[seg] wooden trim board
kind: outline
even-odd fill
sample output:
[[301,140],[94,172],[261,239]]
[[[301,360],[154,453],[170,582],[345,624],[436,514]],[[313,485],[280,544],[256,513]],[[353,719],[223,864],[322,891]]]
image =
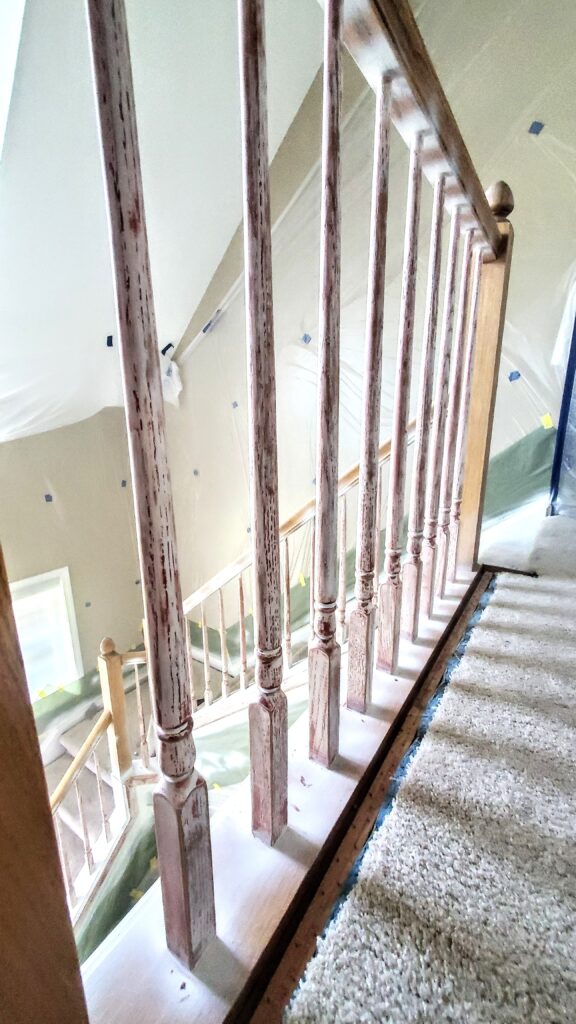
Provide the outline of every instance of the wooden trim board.
[[[249,786],[243,786],[212,819],[212,833],[218,937],[211,943],[192,974],[185,972],[166,949],[159,883],[155,884],[85,964],[83,974],[91,1024],[157,1024],[161,1022],[214,1024],[248,1019],[287,941],[286,936],[302,909],[302,900],[310,898],[347,829],[399,727],[427,670],[436,660],[440,646],[452,628],[478,577],[462,573],[458,583],[449,585],[446,599],[437,603],[434,619],[421,621],[421,637],[417,646],[401,642],[398,675],[393,677],[381,671],[374,671],[373,701],[364,716],[341,707],[341,753],[330,771],[308,760],[308,721],[304,715],[289,732],[289,827],[273,849],[257,841],[250,832]],[[347,650],[342,657],[342,704],[347,674]]]

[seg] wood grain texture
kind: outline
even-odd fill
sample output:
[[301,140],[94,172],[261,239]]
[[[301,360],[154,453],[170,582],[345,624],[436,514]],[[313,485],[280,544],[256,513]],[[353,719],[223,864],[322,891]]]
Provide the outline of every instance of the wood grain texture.
[[451,358],[449,389],[444,442],[442,457],[442,465],[437,532],[437,565],[435,583],[435,593],[443,598],[445,591],[449,542],[449,529],[452,485],[454,469],[458,423],[464,366],[465,333],[470,290],[472,281],[472,251],[473,229],[466,229],[464,236],[464,247],[461,270],[461,278],[453,348]]
[[417,639],[422,575],[422,560],[421,555],[424,521],[424,509],[432,410],[432,398],[436,345],[437,322],[442,250],[442,224],[444,209],[445,177],[440,175],[435,186],[433,203],[423,347],[416,424],[415,448],[408,524],[407,557],[402,570],[403,591],[401,625],[402,634],[413,642]]
[[420,603],[428,617],[432,615],[437,564],[437,529],[443,454],[445,433],[454,321],[458,252],[460,236],[460,211],[457,207],[452,211],[447,261],[440,349],[434,396],[429,459],[424,518],[422,558],[422,574]]
[[465,144],[417,25],[408,0],[345,0],[343,39],[346,45],[373,88],[377,89],[378,79],[386,72],[395,74],[392,111],[395,124],[407,143],[416,126],[430,133],[423,164],[434,180],[441,169],[452,176],[447,193],[450,206],[466,204],[465,219],[473,226],[478,226],[493,252],[497,253],[500,241],[495,217],[489,206]]
[[[259,705],[250,708],[250,726],[252,798],[252,820],[254,833],[269,842],[274,842],[286,826],[286,806],[287,768],[285,753],[287,724],[286,703],[280,692],[282,680],[282,646],[275,370],[272,291],[272,268],[268,153],[264,11],[263,0],[238,0],[243,173],[244,247],[249,405],[249,440],[255,636],[255,664],[256,682],[260,690]],[[267,809],[272,807],[273,821]]]
[[382,355],[384,315],[390,140],[390,108],[391,84],[388,78],[382,78],[377,96],[374,138],[366,337],[363,383],[363,407],[361,433],[355,580],[355,606],[351,613],[349,626],[350,648],[347,687],[347,707],[365,712],[373,667],[374,632],[376,617],[373,609],[375,582],[375,548],[379,540],[380,525],[377,512],[379,470],[378,454],[381,402]]
[[477,331],[479,289],[482,258],[482,250],[478,247],[473,256],[472,286],[467,328],[466,344],[456,444],[449,531],[449,548],[447,566],[447,579],[453,582],[456,578],[457,566],[457,555],[464,468],[464,454],[468,429],[472,371]]
[[501,254],[495,261],[482,263],[477,328],[477,339],[472,378],[468,434],[464,462],[464,472],[458,554],[458,564],[463,565],[477,563],[494,412],[513,246],[513,228],[505,218],[498,224],[504,244]]
[[309,649],[310,705],[310,757],[326,765],[330,764],[338,752],[340,647],[336,639],[337,567],[338,435],[340,356],[341,193],[340,146],[341,72],[340,59],[340,40],[342,0],[326,0],[324,8],[324,55],[321,198],[320,285],[316,486],[315,583],[314,637]]
[[338,636],[340,646],[346,641],[347,637],[346,611],[347,595],[346,563],[347,557],[347,495],[343,494],[339,500],[339,511],[338,530],[339,534],[338,547],[338,598],[337,602]]
[[100,645],[100,653],[98,659],[98,669],[104,709],[108,711],[111,719],[108,730],[108,738],[111,773],[122,782],[132,771],[132,752],[129,734],[122,668],[125,659],[115,649],[114,640],[105,636]]
[[282,543],[284,554],[284,568],[282,580],[283,586],[283,596],[284,642],[284,654],[285,672],[289,672],[292,662],[291,639],[291,602],[290,579],[290,569],[289,538],[285,537]]
[[2,839],[0,843],[0,876],[2,880],[2,911],[0,915],[0,1018],[8,1024],[88,1024],[77,956],[66,900],[65,888],[29,693],[16,630],[4,561],[0,550],[0,770],[2,781],[0,804]]
[[[120,352],[145,613],[149,677],[156,725],[158,764],[165,781],[154,805],[158,813],[156,825],[166,915],[168,946],[189,965],[215,932],[208,810],[206,801],[204,818],[196,817],[197,836],[193,852],[202,870],[200,875],[187,859],[192,847],[181,839],[190,813],[200,813],[198,804],[192,811],[185,801],[195,802],[194,787],[202,785],[194,770],[195,750],[192,734],[191,683],[188,668],[186,634],[176,548],[174,516],[167,453],[163,399],[147,237],[133,85],[124,0],[87,0],[91,51],[110,228]],[[185,911],[170,918],[176,894],[186,904]]]
[[392,673],[396,671],[400,633],[401,602],[402,598],[400,533],[404,507],[408,421],[413,345],[419,217],[422,176],[420,162],[422,143],[422,134],[416,133],[411,144],[405,235],[400,320],[392,426],[392,444],[390,460],[389,497],[387,517],[384,580],[380,588],[379,599],[378,666]]

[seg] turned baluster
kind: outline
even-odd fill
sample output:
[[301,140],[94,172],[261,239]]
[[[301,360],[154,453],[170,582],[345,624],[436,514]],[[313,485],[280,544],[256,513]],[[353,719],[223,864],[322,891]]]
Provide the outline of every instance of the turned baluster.
[[435,185],[432,218],[423,348],[416,425],[415,447],[408,526],[407,557],[402,569],[402,585],[403,589],[401,627],[402,634],[412,642],[417,639],[422,576],[422,560],[421,555],[424,520],[424,507],[432,406],[432,397],[435,357],[438,302],[441,266],[442,223],[444,208],[445,176],[440,174]]
[[208,631],[204,603],[203,601],[201,604],[201,626],[203,646],[204,685],[204,701],[206,706],[210,705],[214,699],[211,684],[211,670]]
[[382,465],[379,464],[376,496],[375,515],[374,550],[374,567],[373,590],[373,599],[376,607],[378,597],[380,569],[381,533],[382,511],[382,490],[383,486],[382,473]]
[[465,231],[459,298],[451,362],[445,435],[442,457],[442,466],[437,535],[437,570],[435,584],[435,592],[440,598],[444,596],[446,583],[452,484],[454,472],[456,441],[462,384],[465,331],[472,271],[472,240],[474,229],[470,228]]
[[134,674],[136,694],[140,741],[139,746],[140,752],[140,756],[146,768],[149,768],[150,762],[147,739],[147,731],[142,698],[140,678],[138,665],[134,664]]
[[339,641],[342,646],[346,639],[346,600],[347,596],[346,587],[347,524],[347,498],[345,493],[340,497],[339,530],[339,540],[338,589],[337,610]]
[[311,519],[310,534],[310,542],[311,546],[310,555],[309,597],[309,613],[310,635],[312,640],[314,637],[314,606],[315,574],[315,544],[316,522],[315,516]]
[[188,967],[192,967],[215,932],[215,918],[207,787],[195,767],[195,747],[192,734],[191,691],[187,659],[185,627],[177,559],[174,517],[166,444],[164,406],[147,237],[132,76],[124,0],[87,0],[91,49],[110,228],[120,354],[146,622],[149,677],[156,725],[158,758],[161,780],[153,800],[168,948]]
[[85,860],[89,873],[94,872],[94,860],[86,817],[85,811],[84,800],[78,784],[78,778],[74,782],[74,787],[81,829]]
[[63,839],[60,820],[60,811],[58,808],[53,816],[61,864],[62,865],[67,897],[70,905],[76,902],[77,898],[72,877],[68,853]]
[[196,711],[198,704],[195,693],[194,680],[194,663],[190,630],[190,624],[186,615],[185,617],[186,642],[187,660],[191,690],[191,703],[192,711]]
[[464,360],[463,375],[457,433],[449,531],[449,546],[447,566],[447,577],[452,583],[456,580],[457,558],[464,466],[464,454],[467,437],[472,371],[476,337],[480,275],[482,259],[482,249],[478,248],[474,257],[472,293],[467,326],[466,348]]
[[283,592],[284,650],[285,672],[290,670],[292,662],[291,637],[291,604],[290,581],[290,571],[289,548],[288,536],[286,536],[283,543],[284,555]]
[[468,433],[464,461],[464,477],[459,535],[458,562],[476,568],[477,564],[493,422],[513,246],[514,232],[508,218],[514,207],[514,198],[508,185],[501,180],[487,190],[486,197],[496,218],[500,244],[495,258],[482,263],[481,272],[476,345],[472,378]]
[[228,655],[225,620],[223,593],[221,588],[218,592],[219,606],[219,627],[221,654],[221,695],[224,700],[228,697],[230,680],[229,671]]
[[342,0],[326,0],[324,7],[324,43],[320,287],[317,436],[314,636],[309,649],[309,752],[312,759],[328,767],[338,752],[341,650],[336,638],[338,453],[340,310],[340,112],[341,91],[340,40]]
[[103,786],[100,763],[95,749],[92,758],[93,759],[94,771],[96,777],[98,797],[99,807],[104,834],[107,842],[111,841],[111,833],[108,814],[105,807]]
[[430,453],[426,494],[422,555],[421,606],[428,617],[432,615],[437,564],[437,531],[443,451],[445,432],[455,304],[457,260],[460,235],[460,210],[456,206],[452,211],[445,283],[440,352],[438,362],[430,443]]
[[388,509],[387,516],[384,576],[379,595],[378,666],[391,673],[396,671],[400,636],[402,592],[400,535],[404,508],[404,494],[406,467],[407,437],[413,341],[419,215],[420,211],[422,133],[417,132],[411,145],[400,316],[400,322],[392,428]]
[[367,324],[363,392],[363,407],[356,551],[355,590],[356,604],[350,615],[347,706],[355,710],[364,711],[370,696],[372,678],[376,608],[373,589],[377,586],[380,536],[380,513],[378,505],[380,408],[381,400],[382,337],[383,333],[389,169],[391,84],[386,77],[380,83],[377,99],[374,140]]
[[245,691],[247,680],[247,654],[246,639],[245,616],[245,606],[244,591],[242,573],[239,574],[238,581],[239,628],[240,652],[240,688]]
[[249,433],[255,635],[255,672],[259,695],[249,708],[252,809],[252,830],[267,843],[274,843],[287,825],[287,700],[282,688],[282,658],[276,409],[272,287],[272,270],[267,122],[264,14],[263,0],[239,0],[239,23],[243,176],[244,250],[249,406]]

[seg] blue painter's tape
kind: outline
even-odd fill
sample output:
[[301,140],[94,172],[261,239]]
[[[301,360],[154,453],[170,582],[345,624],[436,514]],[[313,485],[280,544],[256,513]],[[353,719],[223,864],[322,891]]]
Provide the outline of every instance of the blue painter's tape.
[[140,579],[136,579],[138,580],[135,580],[135,585],[139,585],[140,583]]
[[112,335],[108,335],[106,341],[107,347],[113,347],[113,337]]
[[234,409],[238,408],[238,403],[237,401],[233,401],[232,406]]
[[216,324],[222,315],[222,311],[219,307],[215,312],[212,318],[206,323],[202,329],[202,333],[205,334],[209,332]]
[[44,498],[46,503],[51,503],[53,500],[53,496],[50,494],[48,493],[44,495]]
[[161,355],[166,355],[170,349],[174,348],[174,345],[171,343],[166,344],[161,350]]
[[251,532],[251,528],[252,527],[248,526],[246,531],[249,535]]
[[90,601],[86,601],[85,603],[85,607],[88,608],[92,607],[91,606],[91,602]]
[[536,135],[540,134],[544,127],[544,123],[540,121],[535,120],[531,124],[528,130],[530,134]]
[[311,337],[308,333],[304,333],[301,339],[304,344],[308,344],[312,341]]
[[198,469],[194,469],[193,471],[193,475],[196,477],[199,476],[199,471]]
[[513,382],[521,378],[521,374],[518,370],[514,370],[509,373],[508,378],[510,382]]
[[121,482],[121,486],[122,488],[126,488],[127,484],[127,480],[125,479],[124,478]]

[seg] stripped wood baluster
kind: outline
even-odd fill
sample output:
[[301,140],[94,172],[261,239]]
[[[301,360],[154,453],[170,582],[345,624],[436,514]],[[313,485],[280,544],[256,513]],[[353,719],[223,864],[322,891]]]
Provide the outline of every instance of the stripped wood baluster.
[[204,701],[206,706],[210,705],[214,699],[211,684],[211,673],[210,656],[208,634],[205,611],[204,602],[201,603],[201,625],[203,645],[204,673]]
[[69,859],[62,835],[60,819],[60,812],[57,808],[53,818],[63,872],[67,895],[70,906],[77,901],[77,897],[72,877]]
[[315,591],[314,637],[309,646],[309,753],[311,759],[328,767],[338,753],[341,649],[336,639],[338,454],[340,310],[340,115],[341,93],[340,44],[342,0],[324,0],[324,58],[323,93],[320,294],[318,384],[318,411],[316,485]]
[[480,277],[482,262],[482,248],[477,248],[474,258],[472,294],[468,318],[465,356],[456,445],[449,532],[449,546],[447,568],[447,578],[452,582],[456,581],[457,567],[457,558],[464,471],[464,456],[467,439],[472,373],[476,339]]
[[149,676],[157,734],[158,761],[161,779],[153,800],[168,948],[188,967],[192,967],[216,931],[207,785],[195,768],[196,753],[192,733],[191,695],[182,598],[177,560],[174,517],[166,443],[164,406],[147,237],[132,76],[124,0],[87,0],[91,51],[110,227],[120,354],[146,622]]
[[239,574],[238,581],[239,619],[240,657],[240,688],[245,691],[247,679],[247,655],[246,640],[245,617],[245,608],[244,591],[242,573]]
[[82,839],[86,864],[88,868],[89,873],[92,873],[94,869],[94,861],[86,819],[84,803],[77,779],[74,782],[74,787],[78,810],[82,833]]
[[195,693],[194,676],[194,663],[190,630],[190,624],[186,615],[184,619],[186,634],[186,638],[187,660],[191,691],[191,706],[193,712],[197,710],[198,704]]
[[109,817],[105,809],[103,787],[100,763],[95,749],[93,755],[94,772],[96,777],[98,797],[102,824],[107,843],[111,841],[111,831],[109,821]]
[[380,570],[381,533],[382,511],[382,489],[383,485],[382,474],[382,464],[378,465],[378,476],[375,511],[374,555],[373,599],[376,606],[378,597]]
[[272,845],[279,837],[287,825],[288,743],[287,699],[282,689],[282,645],[280,603],[280,570],[275,373],[272,286],[272,268],[267,124],[264,13],[263,0],[239,0],[239,26],[243,169],[244,241],[249,403],[249,433],[255,635],[255,674],[260,697],[249,705],[252,809],[252,831],[264,841]]
[[455,305],[456,275],[460,234],[460,209],[456,206],[452,211],[447,263],[441,337],[441,344],[434,397],[425,511],[423,535],[422,558],[421,606],[428,617],[432,616],[437,562],[437,530],[443,450],[445,433]]
[[424,336],[416,426],[415,448],[408,527],[407,557],[402,569],[402,581],[403,591],[401,625],[401,633],[413,643],[417,639],[422,577],[422,560],[421,555],[424,521],[424,508],[432,407],[432,396],[435,358],[439,287],[440,283],[442,243],[442,225],[444,205],[445,175],[440,174],[435,184],[430,245]]
[[290,581],[290,569],[288,535],[284,539],[284,571],[282,579],[283,585],[284,634],[284,651],[285,673],[290,670],[292,663],[291,638],[291,604]]
[[134,673],[137,704],[137,710],[139,726],[140,744],[140,756],[146,768],[150,767],[150,760],[147,739],[147,731],[142,699],[140,678],[139,673],[139,668],[137,664],[134,665]]
[[387,515],[384,580],[380,588],[379,605],[378,652],[377,659],[378,667],[392,673],[396,671],[399,647],[402,592],[400,534],[403,518],[407,444],[407,433],[412,359],[419,215],[420,209],[422,133],[417,132],[411,146],[400,317],[400,322],[392,428],[388,511]]
[[356,604],[350,615],[347,696],[347,707],[363,712],[370,697],[372,679],[376,609],[373,590],[379,574],[375,570],[375,558],[379,558],[379,514],[378,510],[379,444],[386,251],[389,167],[391,83],[385,76],[380,83],[377,98],[374,138],[368,299],[363,394],[363,408],[356,552],[355,583]]
[[218,592],[219,604],[219,626],[222,670],[221,671],[221,694],[223,700],[228,697],[230,678],[228,670],[228,654],[225,621],[223,594],[220,588]]
[[461,564],[477,567],[495,405],[514,237],[513,227],[508,219],[514,208],[514,199],[511,189],[505,182],[499,181],[487,190],[486,197],[496,219],[500,244],[495,258],[482,263],[479,301],[476,348],[472,378],[468,433],[465,456],[465,466],[462,498],[458,558]]
[[470,228],[465,231],[460,290],[451,365],[446,425],[442,462],[442,467],[437,534],[438,559],[435,583],[435,593],[442,598],[445,593],[449,539],[449,530],[452,486],[454,470],[456,443],[463,373],[463,355],[472,266],[472,237],[475,229]]
[[309,612],[310,634],[312,640],[314,637],[314,601],[315,579],[315,545],[316,521],[314,516],[311,521],[311,543],[310,566],[309,589]]
[[339,641],[341,645],[346,641],[346,600],[347,596],[346,587],[347,524],[347,497],[345,492],[340,499],[339,532],[339,558],[338,601],[337,610],[338,614],[339,634]]

